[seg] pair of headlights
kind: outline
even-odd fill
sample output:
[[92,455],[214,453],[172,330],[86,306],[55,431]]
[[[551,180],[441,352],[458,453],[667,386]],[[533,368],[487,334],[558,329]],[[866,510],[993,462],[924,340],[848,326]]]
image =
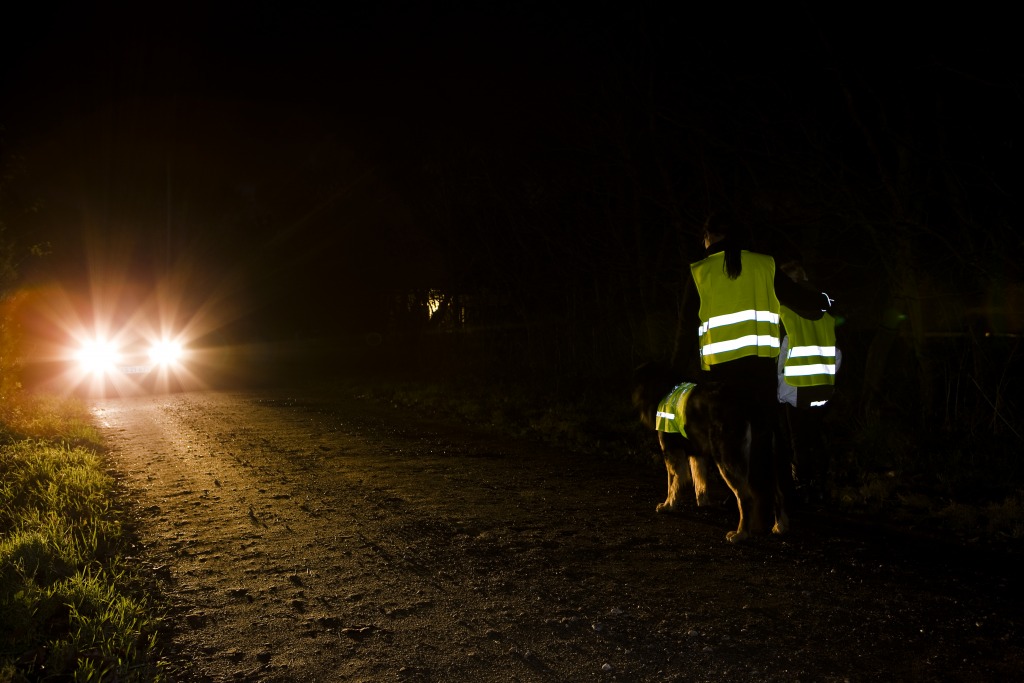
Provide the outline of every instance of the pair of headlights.
[[[83,344],[75,355],[75,359],[83,371],[95,374],[101,374],[116,370],[125,360],[124,353],[116,344],[103,340],[92,340]],[[178,341],[163,340],[149,345],[146,355],[149,361],[149,367],[164,367],[171,366],[179,362],[184,354],[184,349]]]

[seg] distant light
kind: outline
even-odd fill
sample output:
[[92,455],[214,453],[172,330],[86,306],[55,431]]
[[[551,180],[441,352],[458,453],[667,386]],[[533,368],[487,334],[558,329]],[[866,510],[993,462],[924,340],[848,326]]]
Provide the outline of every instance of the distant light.
[[439,310],[443,300],[443,296],[438,290],[431,290],[428,295],[427,301],[428,313],[428,318],[433,318],[434,314]]

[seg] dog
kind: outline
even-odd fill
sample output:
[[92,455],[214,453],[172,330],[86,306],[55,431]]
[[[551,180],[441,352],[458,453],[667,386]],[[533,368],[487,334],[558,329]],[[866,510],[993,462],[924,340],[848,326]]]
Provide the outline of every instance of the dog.
[[682,487],[692,481],[698,507],[710,505],[709,482],[715,467],[735,497],[739,512],[738,528],[725,536],[729,542],[738,543],[753,535],[767,533],[769,521],[773,521],[772,533],[783,534],[789,526],[775,453],[770,412],[758,408],[748,392],[721,382],[683,383],[677,375],[660,364],[648,363],[637,368],[633,375],[632,403],[644,425],[657,431],[667,473],[668,487],[667,498],[655,508],[660,512],[675,511],[681,507]]

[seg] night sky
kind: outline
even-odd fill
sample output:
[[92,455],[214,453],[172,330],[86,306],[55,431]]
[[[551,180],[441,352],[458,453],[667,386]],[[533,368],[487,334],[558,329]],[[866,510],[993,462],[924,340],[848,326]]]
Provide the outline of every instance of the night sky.
[[[976,221],[1019,216],[1014,154],[1019,144],[1021,84],[1007,17],[973,4],[969,16],[874,9],[859,4],[825,13],[813,2],[787,9],[664,9],[654,3],[471,3],[344,3],[336,11],[284,2],[139,4],[81,3],[64,8],[25,8],[5,18],[2,59],[2,151],[13,176],[5,185],[5,224],[22,241],[50,241],[53,254],[23,267],[29,277],[80,290],[113,281],[175,289],[192,308],[207,307],[267,336],[381,329],[386,298],[412,288],[474,289],[491,278],[507,291],[512,283],[540,282],[553,291],[567,278],[625,267],[601,255],[621,253],[617,227],[653,226],[640,244],[680,238],[683,259],[695,257],[700,222],[710,209],[729,201],[771,214],[846,292],[847,302],[870,307],[878,293],[856,289],[872,268],[868,237],[832,227],[821,217],[850,207],[812,184],[815,177],[835,188],[881,185],[899,146],[872,149],[862,129],[885,141],[902,140],[920,158],[956,157],[960,182],[982,188],[965,210]],[[935,209],[914,210],[954,243],[960,230]],[[850,256],[840,267],[827,259],[839,251]],[[850,98],[869,103],[851,116]],[[993,245],[951,245],[980,253]],[[609,280],[598,297],[616,289]]]

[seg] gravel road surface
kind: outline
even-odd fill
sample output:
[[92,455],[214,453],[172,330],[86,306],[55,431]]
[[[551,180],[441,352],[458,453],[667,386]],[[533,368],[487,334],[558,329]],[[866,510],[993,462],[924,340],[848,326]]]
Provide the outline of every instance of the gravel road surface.
[[500,440],[464,425],[447,424],[353,395],[323,390],[197,392],[95,400],[93,412],[110,448],[110,466],[123,486],[139,535],[137,562],[150,574],[166,608],[171,679],[194,681],[876,681],[1020,681],[1024,667],[1020,556],[1001,550],[926,539],[820,511],[793,514],[793,532],[734,547],[723,539],[736,522],[735,504],[665,515],[654,512],[664,494],[664,472],[627,462],[608,462],[523,441]]

